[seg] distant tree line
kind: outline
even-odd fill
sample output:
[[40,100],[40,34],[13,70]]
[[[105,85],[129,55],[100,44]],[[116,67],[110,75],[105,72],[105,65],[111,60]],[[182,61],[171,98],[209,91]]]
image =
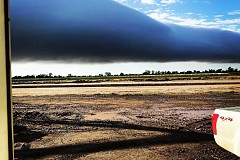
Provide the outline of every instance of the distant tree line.
[[162,71],[146,70],[141,74],[125,74],[121,72],[120,74],[116,74],[114,75],[110,73],[112,72],[106,72],[103,74],[96,75],[94,76],[90,75],[86,76],[78,76],[70,74],[68,74],[67,76],[55,75],[51,74],[53,73],[45,74],[34,75],[18,76],[11,77],[14,79],[23,79],[28,78],[26,79],[43,78],[63,78],[80,77],[98,77],[121,76],[128,76],[145,75],[157,75],[174,74],[195,74],[212,73],[233,73],[240,74],[240,70],[236,68],[228,67],[229,68],[225,70],[221,69],[212,69],[201,71],[193,70],[192,72],[191,70],[185,71]]
[[59,76],[54,75],[54,77],[52,73],[48,73],[50,74],[45,74],[33,75],[19,76],[15,76],[11,78],[15,79],[26,78],[30,79],[35,78],[64,78],[64,76],[58,75]]
[[240,73],[240,70],[236,68],[228,67],[229,68],[225,70],[221,69],[212,69],[201,71],[193,70],[192,72],[191,70],[185,71],[180,71],[182,72],[176,71],[158,71],[150,70],[146,70],[141,74],[144,75],[154,75],[169,74],[192,74],[207,73]]

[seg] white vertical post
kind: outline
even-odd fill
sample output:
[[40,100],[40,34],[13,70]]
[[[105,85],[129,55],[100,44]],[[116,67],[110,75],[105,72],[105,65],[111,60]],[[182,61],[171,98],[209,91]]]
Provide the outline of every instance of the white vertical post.
[[11,93],[11,81],[10,54],[10,49],[9,22],[9,13],[8,15],[9,7],[8,0],[0,0],[0,159],[3,160],[10,160],[14,159],[13,152],[13,135],[12,114]]

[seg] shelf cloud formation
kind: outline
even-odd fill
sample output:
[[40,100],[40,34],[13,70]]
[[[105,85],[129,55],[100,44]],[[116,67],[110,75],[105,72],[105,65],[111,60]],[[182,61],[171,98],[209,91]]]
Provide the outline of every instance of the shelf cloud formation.
[[216,29],[209,29],[185,27],[171,24],[160,23],[137,11],[110,0],[71,0],[71,2],[67,0],[53,0],[49,1],[43,0],[11,0],[11,24],[12,46],[12,57],[13,61],[42,61],[46,60],[54,61],[90,63],[94,62],[99,63],[124,62],[166,62],[189,61],[209,62],[240,63],[240,33],[220,30]]

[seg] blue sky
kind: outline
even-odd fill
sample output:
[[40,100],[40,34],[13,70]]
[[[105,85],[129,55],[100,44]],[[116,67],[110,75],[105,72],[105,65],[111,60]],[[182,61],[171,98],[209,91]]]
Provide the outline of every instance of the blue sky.
[[[227,69],[229,66],[240,69],[240,45],[240,1],[236,0],[202,0],[115,0],[116,4],[112,1],[108,0],[72,0],[71,2],[67,0],[53,0],[50,2],[43,0],[26,0],[22,1],[12,0],[11,5],[12,47],[13,57],[12,70],[13,76],[18,75],[46,74],[51,73],[55,75],[65,75],[69,74],[78,75],[96,75],[110,72],[114,74],[125,73],[141,73],[147,70],[173,71],[196,70],[219,69],[217,68]],[[226,32],[222,30],[232,31]]]
[[238,32],[240,32],[240,1],[236,0],[114,0],[122,4],[135,9],[141,12],[158,21],[171,23],[195,27],[218,28]]

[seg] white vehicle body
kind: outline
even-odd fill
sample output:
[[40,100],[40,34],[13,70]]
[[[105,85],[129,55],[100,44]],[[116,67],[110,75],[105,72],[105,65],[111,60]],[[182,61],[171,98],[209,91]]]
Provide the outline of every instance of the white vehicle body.
[[214,137],[215,140],[218,145],[227,150],[231,152],[240,157],[240,107],[233,107],[231,108],[216,109],[213,114],[212,117],[212,126]]

